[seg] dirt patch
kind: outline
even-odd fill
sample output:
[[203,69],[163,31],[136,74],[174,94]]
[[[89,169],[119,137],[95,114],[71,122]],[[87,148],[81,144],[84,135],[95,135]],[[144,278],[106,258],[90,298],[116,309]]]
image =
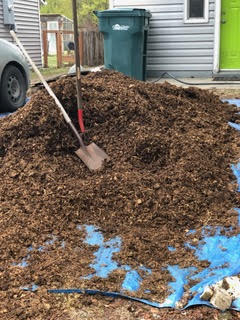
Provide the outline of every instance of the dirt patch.
[[215,94],[219,96],[222,100],[223,98],[227,99],[239,99],[240,97],[240,89],[236,86],[232,86],[232,88],[221,88],[221,86],[218,87],[210,90],[210,91]]
[[[169,293],[167,283],[171,278],[164,267],[178,263],[180,267],[192,266],[206,267],[208,261],[198,262],[191,250],[186,250],[183,243],[200,239],[202,226],[211,225],[237,226],[238,216],[232,209],[239,206],[239,196],[230,165],[239,159],[239,133],[228,125],[229,121],[240,122],[237,108],[220,101],[218,97],[206,91],[193,88],[183,89],[167,84],[152,84],[132,80],[118,73],[107,71],[101,73],[91,74],[83,78],[83,96],[85,112],[85,125],[88,130],[84,137],[86,143],[93,141],[105,150],[111,158],[100,172],[91,173],[74,154],[79,145],[52,100],[44,90],[37,92],[26,106],[13,115],[0,120],[0,171],[1,179],[0,192],[1,276],[0,287],[4,294],[7,309],[11,309],[11,290],[19,290],[19,287],[34,283],[42,289],[51,288],[88,287],[114,291],[120,291],[124,274],[116,270],[107,281],[98,277],[88,280],[81,277],[93,272],[89,265],[94,259],[93,253],[98,247],[88,245],[83,242],[85,231],[77,225],[92,224],[99,228],[104,235],[105,240],[118,236],[122,239],[122,250],[114,256],[118,263],[136,268],[142,265],[152,270],[152,274],[144,281],[140,291],[135,294],[139,297],[149,298],[144,289],[151,290],[151,299],[162,302]],[[73,78],[63,78],[51,86],[77,126],[75,82]],[[17,266],[24,258],[27,262],[26,267]],[[54,298],[47,294],[46,300],[51,304]],[[199,230],[193,235],[187,235],[190,229]],[[175,247],[177,251],[169,251],[168,246]],[[34,311],[34,304],[29,307]]]

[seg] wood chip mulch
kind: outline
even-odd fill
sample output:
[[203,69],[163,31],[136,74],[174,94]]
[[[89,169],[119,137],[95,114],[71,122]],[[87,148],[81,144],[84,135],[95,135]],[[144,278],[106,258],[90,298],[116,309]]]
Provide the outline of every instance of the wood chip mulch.
[[[193,251],[184,247],[185,242],[196,243],[201,237],[202,226],[216,226],[233,227],[232,233],[238,233],[238,215],[232,209],[240,205],[239,193],[230,165],[239,159],[239,133],[228,125],[229,121],[239,123],[240,116],[236,107],[220,101],[218,97],[207,91],[194,88],[182,89],[166,83],[162,84],[145,83],[131,79],[112,70],[86,75],[82,80],[85,123],[87,130],[83,137],[86,143],[94,142],[106,151],[110,158],[101,171],[91,173],[74,153],[79,145],[54,103],[45,90],[36,91],[27,105],[13,115],[0,119],[0,254],[1,319],[52,319],[68,307],[65,298],[45,293],[47,288],[95,288],[103,290],[119,291],[125,274],[119,270],[112,273],[108,280],[95,277],[90,280],[80,278],[93,272],[89,265],[93,260],[97,246],[89,246],[83,242],[85,234],[84,229],[77,229],[78,225],[93,224],[103,233],[105,241],[118,236],[123,240],[120,253],[115,253],[114,258],[118,263],[136,269],[142,265],[152,270],[152,274],[146,278],[136,296],[162,302],[169,294],[168,282],[173,280],[164,267],[177,264],[181,267],[196,266],[200,270],[208,265],[208,261],[197,261]],[[52,88],[77,126],[75,78],[70,77],[57,80]],[[37,293],[24,293],[18,288],[35,283],[39,288]],[[188,231],[193,229],[197,230],[195,234],[189,236]],[[27,262],[26,268],[19,265],[23,260]],[[177,251],[169,251],[168,246],[175,247]],[[151,291],[151,295],[145,293],[146,288]]]

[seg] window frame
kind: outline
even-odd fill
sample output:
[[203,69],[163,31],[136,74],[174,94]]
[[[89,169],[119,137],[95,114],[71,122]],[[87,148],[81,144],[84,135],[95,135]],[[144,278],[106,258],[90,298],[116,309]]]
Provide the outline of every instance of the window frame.
[[194,24],[203,23],[208,23],[209,21],[209,0],[204,0],[204,17],[198,18],[189,18],[188,16],[190,0],[184,0],[184,23]]

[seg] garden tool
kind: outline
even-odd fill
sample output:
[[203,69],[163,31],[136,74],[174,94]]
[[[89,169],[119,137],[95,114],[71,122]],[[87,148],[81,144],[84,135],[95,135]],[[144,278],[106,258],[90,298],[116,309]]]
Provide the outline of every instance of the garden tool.
[[79,40],[78,24],[77,17],[77,7],[76,0],[72,0],[73,21],[74,29],[74,43],[75,43],[74,47],[75,57],[76,75],[76,79],[77,99],[78,117],[78,121],[81,132],[84,133],[85,129],[83,119],[83,112],[82,105],[83,105],[81,89],[81,68],[80,61]]
[[86,146],[85,145],[82,138],[73,124],[71,120],[60,102],[40,72],[37,67],[28,54],[21,43],[16,34],[12,29],[10,33],[13,38],[25,56],[43,84],[47,91],[54,100],[56,104],[60,110],[65,120],[70,127],[77,138],[80,144],[80,148],[75,152],[78,156],[85,164],[90,170],[96,170],[101,168],[104,160],[109,158],[103,150],[98,147],[95,143],[91,143],[90,145]]

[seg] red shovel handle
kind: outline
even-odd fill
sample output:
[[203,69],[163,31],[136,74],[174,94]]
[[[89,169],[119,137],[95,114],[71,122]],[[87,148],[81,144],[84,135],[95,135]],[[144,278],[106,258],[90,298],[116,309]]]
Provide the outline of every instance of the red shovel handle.
[[81,131],[83,134],[85,131],[85,129],[83,119],[83,110],[79,109],[78,110],[78,120]]

